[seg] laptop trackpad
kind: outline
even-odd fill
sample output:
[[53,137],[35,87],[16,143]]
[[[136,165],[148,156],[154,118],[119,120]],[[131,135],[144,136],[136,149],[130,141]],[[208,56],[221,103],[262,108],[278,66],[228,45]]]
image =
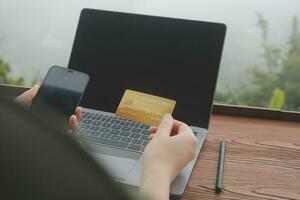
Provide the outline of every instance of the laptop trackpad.
[[122,180],[126,180],[126,179],[131,171],[137,163],[137,160],[121,157],[114,156],[101,154],[97,153],[89,152],[98,162],[99,160],[100,165],[104,167],[106,170],[113,178]]

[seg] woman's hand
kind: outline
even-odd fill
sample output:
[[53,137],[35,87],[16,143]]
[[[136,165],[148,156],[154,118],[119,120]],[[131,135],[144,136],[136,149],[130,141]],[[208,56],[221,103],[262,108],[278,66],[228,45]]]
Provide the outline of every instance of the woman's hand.
[[[39,88],[39,85],[35,85],[30,89],[17,97],[15,100],[17,103],[27,108],[27,110],[30,106],[33,100],[36,95]],[[77,107],[74,113],[75,114],[71,116],[69,121],[71,132],[75,131],[78,127],[78,120],[80,117],[82,110],[82,108],[81,107]]]
[[69,121],[70,127],[70,131],[68,132],[72,133],[77,130],[79,126],[78,124],[78,120],[80,117],[82,112],[82,108],[78,106],[75,110],[74,114],[71,116]]
[[36,85],[34,86],[30,89],[26,91],[22,94],[18,96],[15,100],[17,103],[27,108],[27,110],[30,106],[39,88],[39,85]]
[[150,195],[154,199],[169,199],[169,188],[172,181],[191,160],[195,158],[196,150],[197,140],[192,131],[186,124],[173,119],[171,115],[166,114],[158,128],[151,128],[150,130],[152,133],[149,138],[151,140],[145,149],[144,155],[143,172],[141,182],[141,190]]

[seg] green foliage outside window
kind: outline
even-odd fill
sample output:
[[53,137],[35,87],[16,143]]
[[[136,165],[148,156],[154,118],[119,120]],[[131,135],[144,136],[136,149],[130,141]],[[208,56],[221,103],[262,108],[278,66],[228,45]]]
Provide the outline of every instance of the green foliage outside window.
[[6,62],[4,60],[0,59],[0,85],[2,82],[2,84],[19,85],[24,85],[24,78],[22,77],[14,78],[10,77],[10,72],[11,70],[10,65]]
[[[251,66],[248,71],[248,73],[251,78],[251,84],[228,88],[223,91],[217,91],[215,98],[216,102],[228,104],[261,107],[267,107],[275,109],[282,109],[300,111],[300,33],[298,19],[295,17],[292,24],[292,32],[289,38],[287,46],[287,51],[283,53],[282,49],[270,44],[268,36],[268,22],[264,19],[262,15],[258,14],[258,21],[257,25],[261,32],[262,41],[261,45],[263,52],[262,57],[264,61],[264,66]],[[13,78],[10,73],[11,71],[11,67],[9,63],[0,58],[0,84],[24,85],[25,81],[24,77]],[[32,81],[32,86],[41,79],[39,74]]]
[[270,44],[268,40],[268,22],[258,13],[258,27],[260,28],[262,37],[262,44],[261,44],[263,51],[262,57],[265,63],[265,66],[252,66],[248,72],[251,78],[252,85],[248,86],[239,86],[235,88],[228,88],[222,92],[217,92],[215,98],[216,102],[228,104],[262,107],[268,107],[274,109],[282,109],[300,111],[300,33],[298,19],[295,17],[292,24],[292,32],[288,44],[288,50],[285,54],[278,48]]

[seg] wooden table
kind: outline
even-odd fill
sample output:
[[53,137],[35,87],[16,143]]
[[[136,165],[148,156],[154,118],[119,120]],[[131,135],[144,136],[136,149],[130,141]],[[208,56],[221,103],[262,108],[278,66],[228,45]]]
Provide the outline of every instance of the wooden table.
[[[228,199],[232,200],[249,199],[253,199],[273,200],[284,199],[289,200],[300,199],[300,122],[294,122],[275,120],[269,120],[241,117],[236,117],[217,115],[213,115],[211,121],[209,132],[184,195],[182,199]],[[213,113],[255,117],[257,116],[276,119],[288,119],[300,121],[300,114],[291,112],[225,105],[214,105]],[[228,142],[225,161],[224,184],[224,189],[222,193],[217,196],[214,191],[218,156],[219,140],[223,135]],[[18,95],[27,90],[29,88],[4,85],[0,85],[0,93],[14,98]]]
[[[217,115],[213,115],[207,137],[191,177],[184,195],[182,199],[255,199],[273,200],[282,199],[286,199],[291,200],[296,199],[300,199],[300,122],[295,122],[236,117]],[[223,184],[224,188],[223,192],[219,195],[215,194],[214,190],[218,157],[219,141],[223,136],[228,141],[225,162],[224,180]]]

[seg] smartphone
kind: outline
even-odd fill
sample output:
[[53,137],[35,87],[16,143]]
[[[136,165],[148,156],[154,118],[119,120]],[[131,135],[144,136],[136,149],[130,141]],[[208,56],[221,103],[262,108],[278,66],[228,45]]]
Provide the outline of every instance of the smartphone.
[[61,116],[61,119],[64,120],[64,125],[68,124],[68,119],[74,112],[76,108],[79,104],[82,97],[89,81],[89,75],[81,72],[57,66],[54,66],[49,69],[30,107],[30,111],[38,115],[40,119],[45,119],[55,121],[55,123],[60,120],[57,116]]

